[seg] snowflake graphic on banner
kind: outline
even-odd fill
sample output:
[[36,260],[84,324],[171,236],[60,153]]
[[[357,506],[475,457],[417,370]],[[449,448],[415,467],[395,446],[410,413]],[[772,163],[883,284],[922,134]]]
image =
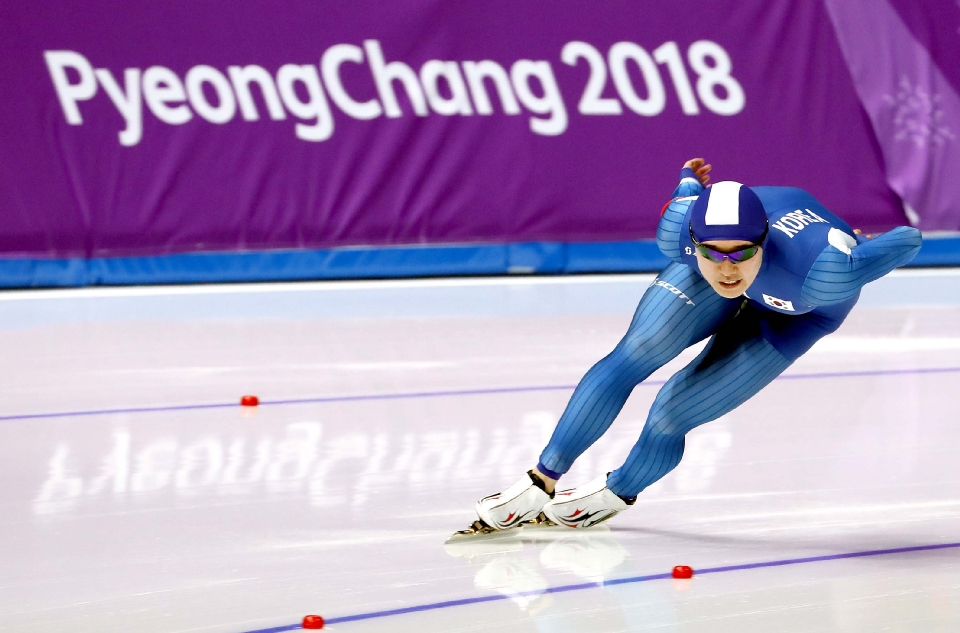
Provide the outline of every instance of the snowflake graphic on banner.
[[895,140],[912,140],[917,147],[923,147],[929,144],[942,145],[956,138],[954,132],[943,123],[944,113],[940,106],[941,95],[932,95],[920,85],[914,86],[908,77],[902,76],[896,95],[885,95],[884,99],[894,110],[894,124],[896,131]]

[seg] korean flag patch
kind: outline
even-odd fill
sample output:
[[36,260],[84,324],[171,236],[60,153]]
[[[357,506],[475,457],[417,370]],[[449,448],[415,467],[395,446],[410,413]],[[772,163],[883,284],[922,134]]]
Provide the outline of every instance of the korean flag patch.
[[766,304],[781,310],[794,312],[795,310],[791,301],[783,300],[766,294],[762,294],[763,299]]

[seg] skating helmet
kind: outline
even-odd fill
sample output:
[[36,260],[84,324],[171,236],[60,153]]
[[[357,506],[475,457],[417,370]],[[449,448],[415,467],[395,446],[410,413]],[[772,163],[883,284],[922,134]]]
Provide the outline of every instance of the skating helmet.
[[754,191],[740,183],[732,181],[720,181],[706,189],[691,206],[689,231],[698,243],[716,240],[742,240],[757,244],[762,244],[768,232],[768,222],[765,210],[761,201]]

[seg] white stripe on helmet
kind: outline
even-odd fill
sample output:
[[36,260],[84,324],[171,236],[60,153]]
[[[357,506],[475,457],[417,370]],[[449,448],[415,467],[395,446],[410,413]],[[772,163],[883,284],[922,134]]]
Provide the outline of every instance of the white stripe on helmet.
[[734,181],[723,181],[712,185],[705,216],[705,225],[739,225],[739,195],[742,184]]

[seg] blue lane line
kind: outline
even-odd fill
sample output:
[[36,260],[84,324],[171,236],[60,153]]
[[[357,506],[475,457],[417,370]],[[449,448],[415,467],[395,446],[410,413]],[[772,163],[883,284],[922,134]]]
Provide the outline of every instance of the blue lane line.
[[[540,591],[517,592],[509,596],[502,594],[479,596],[475,597],[358,614],[325,619],[326,624],[336,624],[454,607],[503,600],[518,596],[536,596],[545,593],[558,593],[619,585],[640,583],[671,578],[670,572],[608,580],[598,582],[563,585]],[[696,575],[719,573],[829,561],[915,552],[960,548],[960,542],[956,542],[837,554],[751,563],[699,569],[694,570]],[[243,633],[280,633],[303,628],[300,623],[247,631]]]
[[147,413],[154,412],[225,408],[239,406],[239,403],[220,403],[216,404],[180,405],[113,409],[91,410],[67,412],[28,414],[0,416],[0,421],[22,420],[67,417],[79,417],[112,414],[137,413]]
[[[562,385],[558,386],[532,386],[508,388],[494,388],[469,390],[421,392],[386,394],[378,394],[271,400],[261,400],[259,406],[365,401],[408,399],[453,396],[496,394],[562,390],[572,390],[576,385]],[[239,398],[236,402],[204,404],[144,407],[117,409],[108,409],[0,416],[0,421],[89,416],[128,413],[146,413],[225,408],[239,408]],[[662,380],[651,384],[663,384]]]
[[[393,400],[439,397],[481,395],[571,390],[576,389],[576,385],[507,387],[483,389],[359,395],[271,400],[260,401],[260,406],[366,401]],[[228,403],[198,404],[90,410],[0,416],[0,422],[5,421],[121,414],[150,413],[239,407],[239,401]],[[960,372],[960,367],[945,367],[941,368],[927,368],[838,372],[781,375],[775,380],[792,380],[857,377],[954,373]],[[641,387],[660,386],[664,384],[664,380],[648,380],[637,386]]]

